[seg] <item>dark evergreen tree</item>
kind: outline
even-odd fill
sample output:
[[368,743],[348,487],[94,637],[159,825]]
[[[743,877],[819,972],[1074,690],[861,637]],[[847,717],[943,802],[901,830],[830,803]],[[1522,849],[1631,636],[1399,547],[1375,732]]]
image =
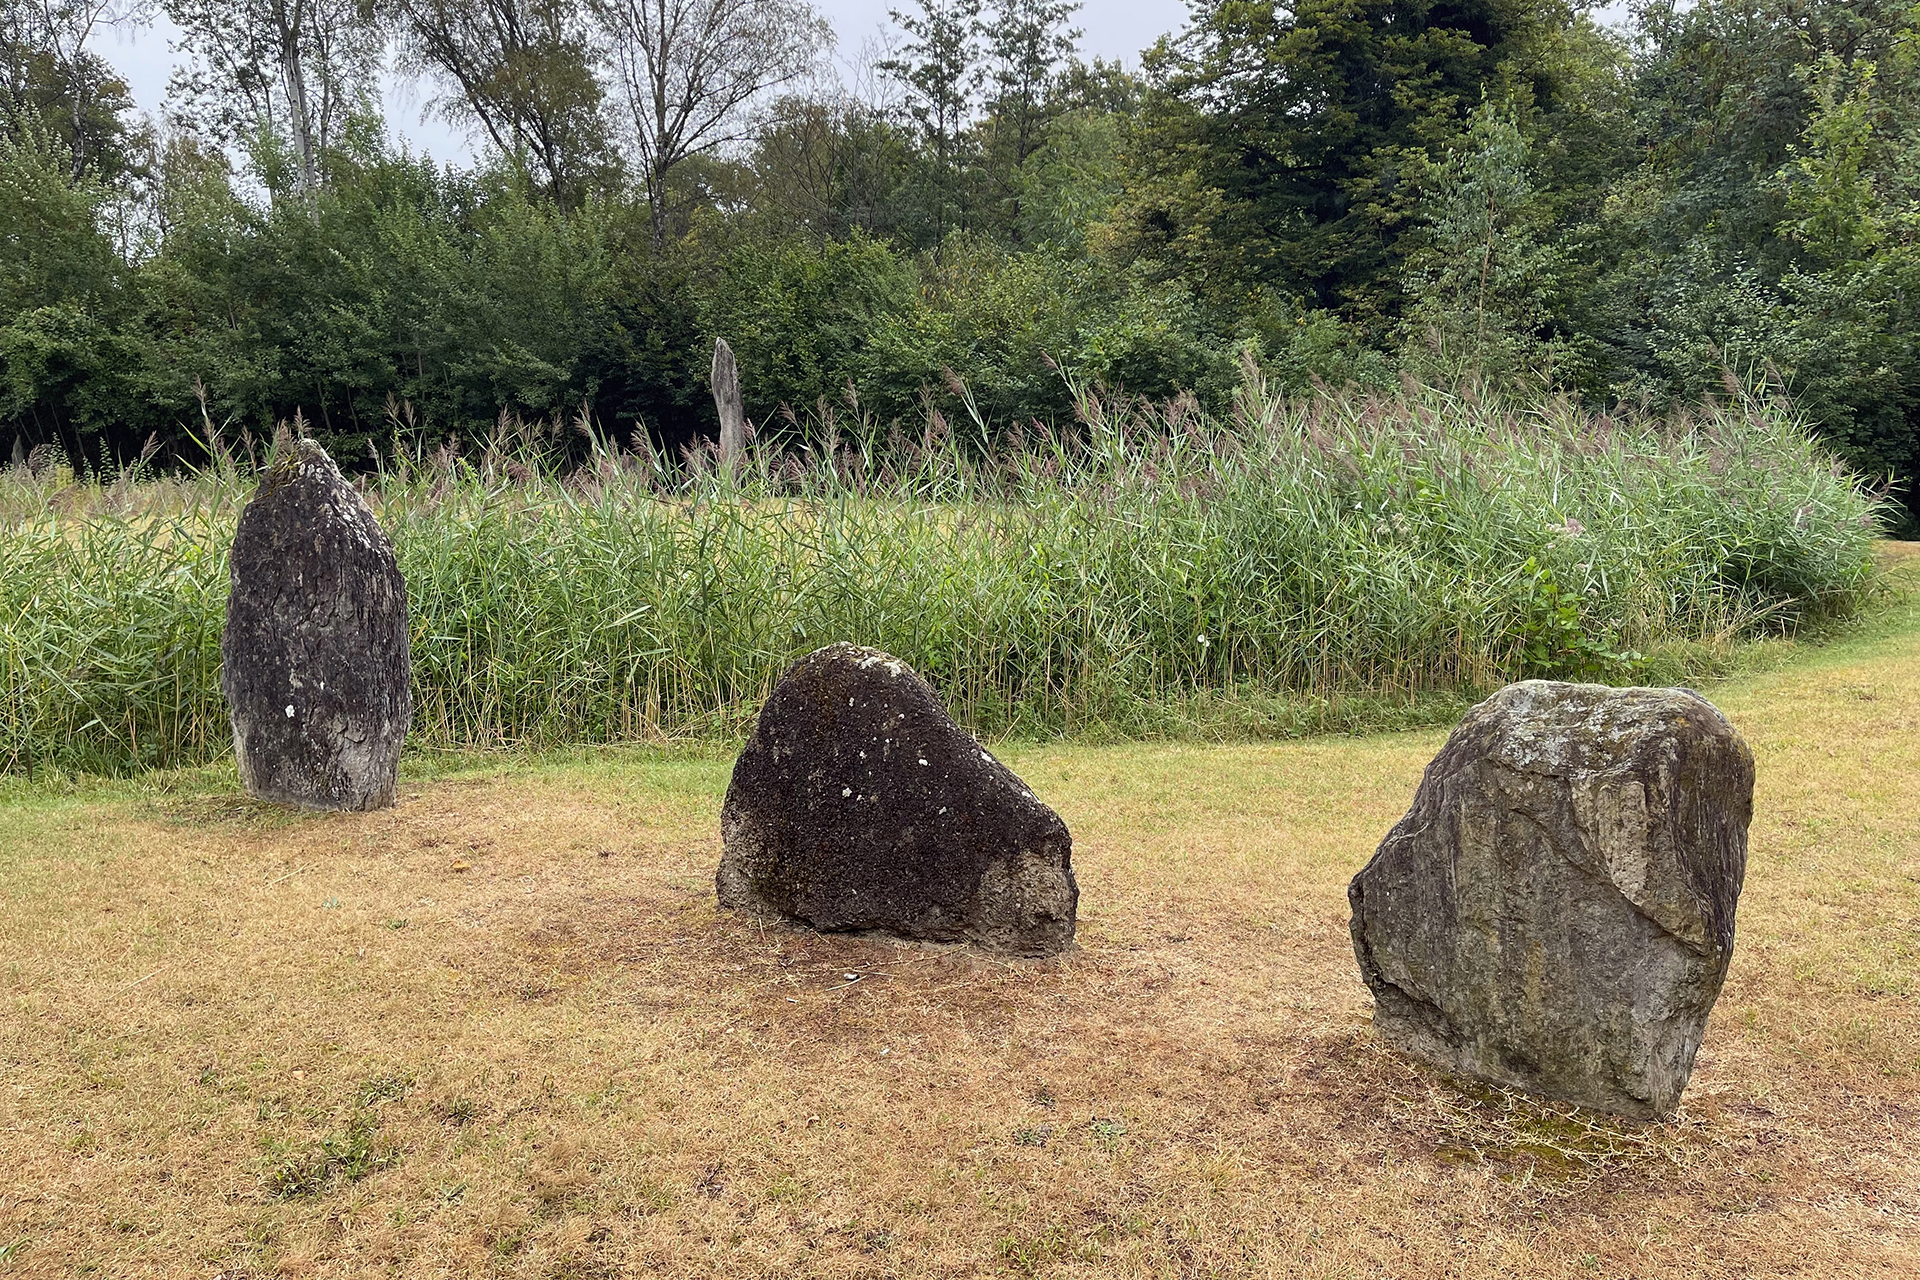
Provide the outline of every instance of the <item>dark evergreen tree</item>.
[[1275,0],[1223,0],[1200,8],[1184,35],[1156,46],[1147,62],[1156,93],[1135,154],[1147,180],[1131,216],[1138,251],[1183,260],[1210,279],[1213,293],[1244,298],[1249,285],[1271,289],[1364,322],[1398,314],[1404,254],[1401,244],[1428,164],[1459,133],[1483,98],[1516,99],[1545,112],[1558,105],[1560,79],[1549,53],[1574,16],[1565,6],[1533,0],[1308,0],[1290,7]]

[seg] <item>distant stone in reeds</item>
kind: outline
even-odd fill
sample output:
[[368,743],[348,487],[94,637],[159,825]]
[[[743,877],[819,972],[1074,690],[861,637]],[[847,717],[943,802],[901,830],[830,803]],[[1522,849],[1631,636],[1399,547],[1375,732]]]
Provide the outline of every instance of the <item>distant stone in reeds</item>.
[[1744,741],[1712,705],[1692,691],[1530,681],[1510,686],[1471,711],[1427,769],[1412,806],[1350,886],[1351,932],[1362,975],[1376,998],[1374,1029],[1385,1041],[1446,1070],[1603,1110],[1642,1118],[1669,1113],[1678,1103],[1730,961],[1752,804],[1754,761]]
[[716,340],[711,369],[711,387],[720,423],[719,456],[723,465],[732,465],[745,449],[745,423],[744,402],[734,353],[723,337]]
[[879,931],[913,939],[966,943],[1017,955],[1049,955],[1065,949],[1073,939],[1078,893],[1071,866],[1071,837],[1063,821],[1016,776],[948,717],[934,691],[900,660],[877,650],[837,643],[796,662],[775,686],[735,767],[722,814],[723,858],[715,881],[721,906],[794,920],[824,931]]
[[241,779],[248,793],[262,799],[319,809],[364,810],[390,806],[395,800],[398,761],[411,716],[409,632],[406,590],[392,546],[361,497],[318,444],[302,438],[288,458],[269,469],[240,517],[231,553],[231,589],[222,649],[222,690],[228,703]]

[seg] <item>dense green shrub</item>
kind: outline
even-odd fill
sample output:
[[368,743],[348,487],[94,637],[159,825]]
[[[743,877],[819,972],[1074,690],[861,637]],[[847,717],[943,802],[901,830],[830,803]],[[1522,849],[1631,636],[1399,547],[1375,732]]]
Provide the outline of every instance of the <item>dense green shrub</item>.
[[712,334],[726,338],[736,351],[750,416],[759,422],[773,419],[783,405],[806,411],[823,399],[839,402],[850,384],[894,402],[914,396],[925,371],[908,371],[905,387],[876,384],[897,382],[898,377],[877,379],[872,352],[877,334],[917,306],[914,269],[884,243],[856,232],[849,239],[818,244],[798,239],[775,244],[748,242],[735,250],[706,298],[706,325]]

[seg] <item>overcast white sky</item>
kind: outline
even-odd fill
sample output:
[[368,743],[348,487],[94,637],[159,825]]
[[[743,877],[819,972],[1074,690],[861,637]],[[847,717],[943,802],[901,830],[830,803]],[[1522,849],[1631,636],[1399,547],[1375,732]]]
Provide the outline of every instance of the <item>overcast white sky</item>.
[[[1085,31],[1080,54],[1138,65],[1138,53],[1162,34],[1183,26],[1188,11],[1186,0],[1087,0],[1074,22]],[[163,16],[152,25],[138,30],[99,32],[93,43],[94,50],[112,63],[126,79],[139,109],[157,116],[176,57],[170,46],[178,33]],[[418,151],[425,151],[443,161],[468,161],[472,155],[471,140],[436,118],[422,119],[431,87],[390,76],[384,86],[388,127]],[[816,6],[834,23],[841,60],[851,59],[888,25],[888,8],[906,8],[912,0],[815,0]],[[1603,19],[1624,19],[1625,0],[1616,0],[1598,12]]]

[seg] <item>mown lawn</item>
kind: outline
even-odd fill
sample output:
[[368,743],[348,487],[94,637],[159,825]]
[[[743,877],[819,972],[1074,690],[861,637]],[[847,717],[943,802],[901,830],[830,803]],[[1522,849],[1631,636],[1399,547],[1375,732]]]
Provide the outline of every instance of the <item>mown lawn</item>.
[[1735,960],[1679,1117],[1642,1127],[1449,1083],[1375,1045],[1347,937],[1345,884],[1408,801],[1439,732],[1268,745],[1014,746],[1002,752],[1070,822],[1082,895],[1079,948],[1055,962],[1019,963],[766,926],[716,913],[712,890],[724,753],[639,751],[475,764],[413,761],[398,809],[368,816],[293,816],[246,802],[219,769],[130,783],[0,788],[0,1274],[614,1276],[1915,1276],[1920,1261],[1920,611],[1900,601],[1857,635],[1708,691],[1755,747],[1759,796]]

